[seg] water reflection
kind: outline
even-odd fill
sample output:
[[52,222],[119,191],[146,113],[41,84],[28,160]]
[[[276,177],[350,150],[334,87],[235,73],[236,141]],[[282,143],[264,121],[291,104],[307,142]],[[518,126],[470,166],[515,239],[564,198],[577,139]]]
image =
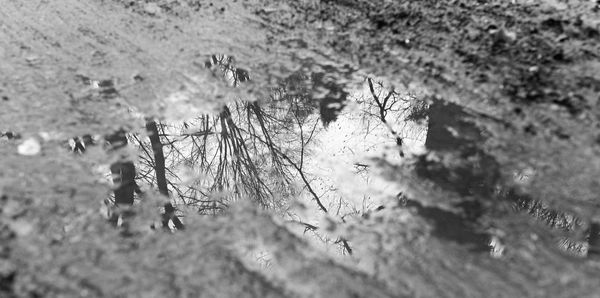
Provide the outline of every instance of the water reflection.
[[[135,162],[125,154],[110,166],[114,187],[114,203],[118,206],[130,206],[136,199],[143,199],[144,190],[154,189],[174,202],[165,205],[164,227],[172,226],[183,228],[181,221],[175,214],[175,206],[185,206],[203,214],[220,214],[235,200],[251,200],[256,204],[279,213],[313,231],[318,229],[318,213],[334,216],[341,222],[347,216],[367,211],[378,202],[365,189],[360,197],[362,206],[356,204],[354,198],[344,199],[344,189],[351,190],[369,184],[368,166],[362,166],[357,159],[365,151],[390,148],[401,156],[402,132],[389,123],[391,118],[395,122],[410,114],[409,100],[400,98],[400,93],[390,90],[381,103],[372,102],[372,96],[386,91],[382,84],[370,79],[352,95],[343,87],[336,85],[331,75],[323,72],[307,73],[300,71],[281,81],[268,98],[255,102],[241,100],[223,105],[220,113],[199,115],[195,118],[168,122],[146,118],[146,133],[126,133],[122,130],[104,137],[108,151],[118,151],[126,147],[135,147],[140,154]],[[246,70],[235,68],[232,57],[214,55],[204,65],[234,86],[238,86],[251,78]],[[326,165],[318,159],[335,160],[332,156],[347,157],[349,153],[356,155],[337,166],[347,166],[347,174],[359,176],[363,184],[349,185],[328,175],[336,166]],[[77,152],[82,152],[94,142],[90,136],[72,139],[72,149]],[[299,218],[291,206],[298,199],[305,202],[313,215]],[[350,244],[341,236],[332,241],[339,244],[349,254],[352,250]],[[347,132],[345,141],[339,133],[343,126]],[[351,104],[353,108],[341,113],[342,107]]]
[[[270,98],[260,102],[249,102],[242,100],[223,105],[220,113],[199,115],[195,118],[168,122],[146,118],[146,133],[127,133],[122,130],[104,137],[109,152],[122,150],[127,146],[137,148],[140,154],[135,163],[125,154],[110,166],[114,187],[114,203],[118,206],[128,206],[133,204],[135,198],[142,198],[143,190],[153,188],[163,195],[171,198],[175,205],[191,207],[203,214],[217,214],[225,210],[231,202],[242,199],[252,200],[256,204],[283,214],[288,211],[288,204],[302,192],[306,191],[322,212],[329,212],[312,186],[312,173],[307,172],[306,159],[310,153],[316,135],[335,117],[347,95],[341,87],[337,87],[331,79],[321,73],[306,74],[298,73],[285,80],[271,92]],[[220,75],[234,87],[250,80],[248,72],[234,66],[234,58],[223,55],[214,55],[204,65],[216,75]],[[168,202],[165,206],[163,227],[169,227],[170,223],[180,230],[183,226],[172,204]],[[83,153],[86,147],[92,145],[92,138],[87,135],[71,140],[73,151]],[[317,100],[312,94],[318,89],[322,97]],[[113,215],[111,220],[116,224],[117,220]],[[318,109],[321,115],[313,114]],[[328,106],[337,102],[338,106]]]
[[[220,112],[177,121],[146,119],[145,132],[129,133],[122,130],[105,136],[106,150],[117,152],[127,147],[136,149],[139,155],[136,161],[126,154],[110,165],[114,186],[114,204],[125,208],[144,198],[144,191],[155,189],[171,201],[164,205],[162,221],[163,228],[183,229],[185,220],[176,209],[184,207],[202,214],[221,214],[236,200],[251,200],[257,205],[275,212],[326,242],[341,247],[343,252],[352,253],[352,243],[340,235],[328,235],[320,215],[325,215],[336,224],[342,224],[352,216],[362,216],[382,209],[399,190],[394,183],[384,182],[372,168],[371,157],[378,157],[398,164],[408,160],[415,164],[415,173],[421,179],[430,181],[445,191],[458,194],[462,200],[452,204],[453,211],[425,204],[417,198],[402,197],[401,207],[428,221],[432,227],[432,236],[460,244],[476,252],[489,251],[495,257],[502,256],[505,250],[501,232],[495,232],[493,227],[482,223],[482,219],[499,200],[514,205],[514,211],[524,213],[547,222],[550,227],[569,230],[582,229],[576,218],[541,205],[535,200],[502,185],[498,162],[481,148],[487,136],[474,120],[478,115],[460,106],[437,99],[425,98],[389,87],[370,76],[355,88],[338,85],[327,67],[319,67],[317,72],[299,71],[281,80],[266,98],[252,102],[243,99],[223,104]],[[251,80],[251,74],[247,70],[236,67],[234,58],[223,55],[215,55],[205,62],[205,67],[235,87]],[[83,136],[70,141],[73,151],[82,153],[98,141],[92,136]],[[113,224],[127,221],[127,214],[118,212],[110,218]],[[583,250],[576,242],[563,240],[561,245],[570,250]],[[599,237],[589,237],[588,245],[594,253]],[[597,227],[591,224],[590,235],[598,235]],[[308,210],[303,212],[298,211],[298,201]]]

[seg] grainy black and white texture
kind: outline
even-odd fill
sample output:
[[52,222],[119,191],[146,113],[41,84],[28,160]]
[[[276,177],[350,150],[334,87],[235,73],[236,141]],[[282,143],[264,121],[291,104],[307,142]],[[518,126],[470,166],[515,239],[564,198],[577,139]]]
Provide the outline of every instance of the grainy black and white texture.
[[167,0],[0,1],[0,247],[0,297],[572,297],[598,297],[600,241],[600,2],[579,0],[457,0],[453,1],[325,0],[235,1]]

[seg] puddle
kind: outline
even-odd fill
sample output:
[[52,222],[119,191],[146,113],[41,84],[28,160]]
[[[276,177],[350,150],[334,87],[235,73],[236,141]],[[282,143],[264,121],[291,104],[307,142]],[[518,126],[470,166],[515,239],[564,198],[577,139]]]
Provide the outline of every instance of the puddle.
[[29,296],[127,296],[134,292],[143,296],[238,296],[253,288],[256,297],[282,296],[341,297],[484,296],[492,288],[507,296],[537,296],[540,290],[562,296],[587,296],[570,290],[588,287],[590,276],[597,276],[600,234],[596,212],[599,174],[596,101],[598,67],[592,5],[577,4],[560,14],[528,3],[464,1],[459,6],[446,3],[377,1],[236,1],[217,3],[194,0],[158,1],[117,1],[6,3],[0,34],[0,150],[4,171],[0,173],[0,280],[0,295]]
[[[502,257],[507,247],[502,242],[503,231],[483,222],[499,200],[512,206],[515,214],[528,214],[553,228],[581,231],[583,224],[575,218],[547,208],[503,185],[498,162],[481,146],[488,138],[487,132],[476,123],[477,114],[450,102],[427,97],[422,97],[366,76],[360,81],[348,81],[353,75],[332,67],[318,65],[305,67],[276,83],[267,97],[257,101],[238,100],[222,104],[219,112],[199,114],[180,119],[145,119],[145,129],[137,131],[120,130],[103,136],[84,135],[67,140],[73,153],[84,154],[88,147],[99,146],[113,155],[108,182],[114,186],[108,204],[117,206],[108,217],[114,225],[124,226],[129,206],[142,202],[146,191],[159,193],[170,200],[163,205],[161,222],[164,229],[184,229],[185,214],[191,212],[207,215],[222,215],[237,201],[246,200],[277,214],[286,222],[297,224],[292,229],[324,247],[337,247],[342,254],[352,254],[352,243],[340,228],[327,228],[330,222],[343,227],[349,219],[360,218],[383,209],[403,208],[431,226],[430,236],[461,245],[473,253],[488,253],[493,257]],[[439,205],[403,195],[405,185],[391,181],[377,169],[376,160],[385,160],[388,164],[413,164],[415,179],[428,182],[455,198]],[[252,82],[252,71],[236,67],[235,58],[225,55],[211,55],[204,67],[235,89]],[[117,93],[111,80],[96,81],[82,76],[81,81],[108,96]],[[565,237],[557,245],[569,252],[583,250]],[[530,170],[516,174],[516,184],[524,184],[535,171]],[[11,132],[3,133],[10,139]]]

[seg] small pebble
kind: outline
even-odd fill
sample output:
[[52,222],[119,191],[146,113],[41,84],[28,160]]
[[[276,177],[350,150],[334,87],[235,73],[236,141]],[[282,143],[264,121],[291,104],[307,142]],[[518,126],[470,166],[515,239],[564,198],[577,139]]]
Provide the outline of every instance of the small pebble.
[[28,138],[22,143],[18,146],[18,153],[22,155],[31,156],[39,154],[41,150],[41,146],[38,140],[34,138]]
[[145,12],[151,15],[155,15],[160,14],[161,10],[161,8],[155,3],[147,3],[144,8]]

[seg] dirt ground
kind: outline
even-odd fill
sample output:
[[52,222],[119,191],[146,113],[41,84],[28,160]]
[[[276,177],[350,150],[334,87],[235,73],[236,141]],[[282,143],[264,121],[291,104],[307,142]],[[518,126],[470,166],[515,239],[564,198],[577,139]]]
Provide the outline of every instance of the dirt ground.
[[[22,1],[0,0],[0,131],[4,135],[0,142],[0,211],[0,296],[12,297],[104,297],[196,296],[301,297],[485,297],[593,297],[597,295],[598,261],[561,254],[552,244],[557,233],[506,212],[502,204],[489,198],[479,198],[491,211],[488,218],[515,248],[508,259],[498,260],[471,254],[461,246],[418,235],[423,221],[405,221],[402,211],[386,210],[386,226],[379,225],[376,218],[366,219],[355,232],[355,242],[365,242],[364,250],[373,253],[375,237],[383,243],[376,253],[383,263],[377,272],[368,274],[352,264],[314,253],[304,241],[282,229],[264,228],[278,225],[277,221],[260,212],[242,211],[220,220],[197,219],[186,232],[166,237],[153,234],[141,240],[125,240],[91,218],[101,219],[95,212],[109,190],[97,182],[90,165],[109,156],[102,152],[87,158],[75,158],[64,147],[64,140],[83,134],[101,134],[121,128],[141,131],[144,116],[172,119],[218,111],[223,104],[242,96],[255,99],[298,69],[324,70],[340,84],[351,88],[365,75],[376,75],[394,86],[414,91],[425,101],[443,100],[458,105],[468,113],[473,124],[485,131],[485,140],[476,146],[496,161],[500,185],[559,210],[576,215],[586,225],[600,216],[600,2],[596,1],[504,0],[409,1],[365,0],[324,1],[201,1],[197,0],[151,1]],[[463,199],[455,193],[431,189],[428,183],[414,177],[414,164],[382,164],[382,172],[388,179],[405,185],[424,205],[448,208],[450,201]],[[233,88],[204,69],[206,59],[217,52],[231,55],[252,74],[253,82],[242,88]],[[236,249],[249,233],[276,252],[277,260],[272,273],[264,273],[240,261]],[[19,146],[31,138],[42,147],[32,155],[23,154]],[[515,173],[530,173],[527,183],[515,183]],[[184,253],[177,248],[203,247],[206,253]],[[193,236],[193,227],[207,237]],[[441,158],[436,164],[451,167]],[[203,266],[188,266],[199,259]],[[9,139],[7,132],[20,135]]]

